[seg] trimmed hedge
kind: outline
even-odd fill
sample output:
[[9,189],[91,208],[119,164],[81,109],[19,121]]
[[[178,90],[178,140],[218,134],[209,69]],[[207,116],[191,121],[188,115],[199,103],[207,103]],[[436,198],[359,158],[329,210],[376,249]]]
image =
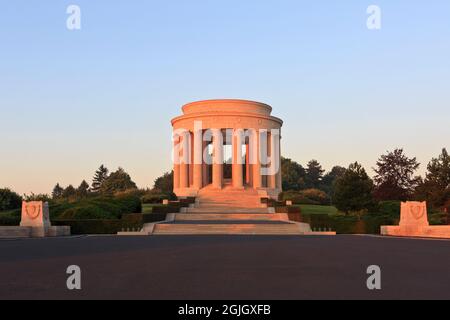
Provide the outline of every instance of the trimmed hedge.
[[99,234],[116,234],[124,228],[122,220],[115,219],[111,219],[105,220],[107,219],[99,219],[95,220],[56,220],[52,221],[52,225],[57,226],[71,226],[71,235]]
[[9,215],[0,215],[0,226],[19,226],[20,224],[21,219],[22,218]]
[[152,209],[152,213],[155,214],[162,214],[175,213],[179,213],[181,208],[181,206],[167,205],[157,205],[159,206],[154,206]]
[[313,230],[327,230],[331,229],[339,234],[380,234],[380,227],[384,225],[395,225],[397,222],[391,216],[379,214],[370,213],[363,216],[360,221],[357,216],[331,216],[324,214],[314,214],[310,215],[304,214],[302,217],[302,222],[309,223]]
[[153,206],[152,208],[152,212],[155,213],[161,214],[174,213],[179,213],[182,207],[183,208],[188,208],[191,204],[195,204],[195,198],[188,198],[186,199],[181,199],[178,201],[170,201],[168,205],[161,205]]
[[126,214],[120,219],[99,219],[77,220],[53,220],[51,225],[58,226],[71,226],[71,233],[74,235],[99,234],[116,234],[123,230],[138,230],[142,229],[143,225],[147,223],[160,222],[166,219],[166,214]]
[[275,212],[278,213],[284,213],[288,214],[289,220],[297,222],[302,222],[302,219],[301,210],[299,207],[287,206],[276,206],[275,208]]
[[265,204],[269,207],[281,207],[286,206],[286,201],[277,201],[270,198],[261,198],[261,204]]

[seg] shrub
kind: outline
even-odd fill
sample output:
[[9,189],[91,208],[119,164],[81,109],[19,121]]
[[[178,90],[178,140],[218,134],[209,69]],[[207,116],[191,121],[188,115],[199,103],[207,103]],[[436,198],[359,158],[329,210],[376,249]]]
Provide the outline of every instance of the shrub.
[[308,189],[300,192],[303,196],[310,200],[318,203],[321,205],[329,205],[330,203],[330,199],[328,195],[324,192],[320,190],[316,189]]
[[177,198],[175,194],[171,193],[164,193],[152,191],[148,192],[146,192],[141,198],[141,202],[145,204],[160,204],[165,200],[176,200]]
[[98,197],[85,199],[71,203],[66,201],[57,203],[50,206],[51,219],[73,219],[77,220],[88,219],[119,219],[123,215],[129,213],[142,213],[142,206],[139,196],[131,195],[123,194],[125,195],[119,195],[115,197]]
[[383,201],[379,203],[378,207],[378,211],[382,214],[390,216],[399,218],[400,216],[401,206],[401,202],[399,201]]
[[159,204],[163,202],[163,200],[168,199],[165,195],[161,194],[147,194],[141,197],[141,202],[144,204]]
[[316,205],[326,205],[330,204],[330,199],[326,193],[320,190],[316,189],[306,189],[308,190],[295,191],[293,190],[280,193],[279,200],[284,201],[289,200],[293,202],[293,204]]
[[0,189],[0,211],[2,211],[16,209],[20,208],[22,204],[22,198],[16,193],[7,188],[5,189]]

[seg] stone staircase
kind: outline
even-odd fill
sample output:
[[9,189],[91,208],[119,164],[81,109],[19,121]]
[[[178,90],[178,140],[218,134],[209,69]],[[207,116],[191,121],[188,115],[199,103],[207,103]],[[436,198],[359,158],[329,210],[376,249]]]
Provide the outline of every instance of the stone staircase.
[[267,213],[267,206],[261,204],[260,197],[257,191],[253,189],[233,189],[229,183],[221,190],[217,190],[210,187],[202,189],[198,194],[196,207],[187,209],[187,213],[213,212],[248,213]]
[[285,222],[287,223],[260,223],[236,222],[232,223],[228,222],[221,224],[217,223],[192,223],[184,224],[170,223],[156,224],[152,233],[154,235],[299,235],[307,232],[300,224]]
[[276,214],[273,209],[261,204],[260,195],[257,190],[249,189],[234,189],[228,184],[221,190],[216,190],[211,187],[204,188],[198,194],[195,206],[186,209],[181,213],[177,213],[169,214],[165,222],[145,225],[142,233],[159,236],[168,235],[280,235],[287,235],[286,236],[307,234],[311,232],[311,227],[307,224],[289,221],[288,214]]

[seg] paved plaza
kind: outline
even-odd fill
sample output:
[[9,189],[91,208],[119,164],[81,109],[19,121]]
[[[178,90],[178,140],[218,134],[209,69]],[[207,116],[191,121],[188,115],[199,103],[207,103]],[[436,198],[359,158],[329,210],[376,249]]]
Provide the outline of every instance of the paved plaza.
[[[0,299],[26,298],[35,299],[195,299],[387,299],[450,298],[450,241],[371,237],[366,236],[309,237],[289,236],[285,237],[205,236],[179,237],[144,237],[85,236],[81,237],[14,240],[0,240]],[[66,286],[66,270],[69,265],[77,265],[82,269],[82,291],[69,291]],[[371,265],[379,265],[382,271],[382,291],[369,291],[366,285],[367,267]]]

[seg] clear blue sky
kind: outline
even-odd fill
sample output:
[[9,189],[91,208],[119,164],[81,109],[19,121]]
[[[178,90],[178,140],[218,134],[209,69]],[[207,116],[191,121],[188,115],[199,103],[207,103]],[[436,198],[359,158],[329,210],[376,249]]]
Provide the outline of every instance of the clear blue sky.
[[[15,0],[0,2],[0,187],[10,187],[20,193],[50,192],[55,183],[78,185],[82,179],[90,180],[96,168],[103,162],[112,170],[122,165],[141,187],[151,186],[155,177],[171,169],[170,158],[171,118],[179,114],[181,105],[191,101],[213,98],[240,98],[262,101],[273,106],[275,115],[285,120],[283,135],[283,154],[304,164],[315,157],[328,169],[337,164],[345,166],[358,159],[370,172],[380,154],[397,147],[404,147],[408,155],[417,156],[424,170],[428,161],[439,154],[442,147],[450,147],[450,4],[449,0],[331,1],[194,0],[160,1]],[[373,3],[381,7],[382,13],[382,30],[372,32],[366,28],[366,8]],[[80,5],[82,30],[69,32],[66,27],[66,7],[71,4]]]

